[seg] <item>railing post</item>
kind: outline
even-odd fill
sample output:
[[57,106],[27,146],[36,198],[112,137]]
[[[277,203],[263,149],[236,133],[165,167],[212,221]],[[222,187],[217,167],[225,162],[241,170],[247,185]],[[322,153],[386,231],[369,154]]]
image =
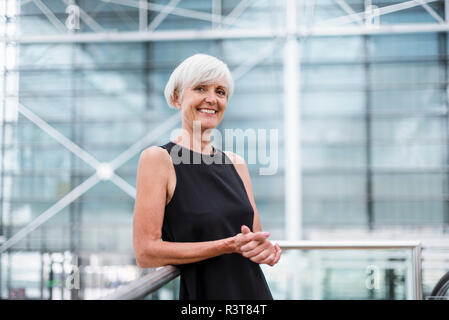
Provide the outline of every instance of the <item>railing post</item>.
[[415,289],[414,287],[415,295],[415,299],[417,300],[421,300],[423,299],[422,286],[422,265],[421,252],[422,248],[420,244],[413,248],[414,270],[414,277]]

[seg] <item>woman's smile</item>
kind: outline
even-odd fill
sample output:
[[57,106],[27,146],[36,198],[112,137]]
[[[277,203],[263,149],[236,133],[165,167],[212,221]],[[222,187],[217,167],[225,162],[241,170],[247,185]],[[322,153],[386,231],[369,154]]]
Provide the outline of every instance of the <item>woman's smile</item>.
[[203,115],[204,115],[208,117],[214,117],[216,115],[217,111],[213,109],[207,108],[198,108],[197,110]]

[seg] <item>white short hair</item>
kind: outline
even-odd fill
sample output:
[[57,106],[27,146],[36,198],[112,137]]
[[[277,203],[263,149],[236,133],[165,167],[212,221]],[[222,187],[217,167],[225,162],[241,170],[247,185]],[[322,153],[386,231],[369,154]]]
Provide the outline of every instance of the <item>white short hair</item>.
[[212,56],[204,54],[196,54],[191,56],[178,65],[171,75],[165,87],[164,93],[166,101],[170,107],[173,107],[172,102],[175,90],[178,93],[179,99],[182,99],[182,95],[185,88],[189,86],[193,87],[201,83],[209,83],[224,80],[227,82],[227,99],[229,100],[233,93],[233,81],[231,73],[226,64],[220,60]]

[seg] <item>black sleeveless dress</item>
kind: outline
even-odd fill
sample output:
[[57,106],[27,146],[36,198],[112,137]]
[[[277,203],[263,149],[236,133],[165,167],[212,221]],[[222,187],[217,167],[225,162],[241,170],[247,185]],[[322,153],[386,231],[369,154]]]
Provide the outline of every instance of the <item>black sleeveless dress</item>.
[[[177,179],[175,190],[170,202],[166,205],[165,210],[162,231],[162,240],[173,242],[192,242],[211,241],[234,236],[241,232],[241,226],[246,224],[252,231],[254,212],[243,183],[232,162],[222,151],[214,148],[215,153],[211,155],[199,153],[170,141],[161,147],[167,150],[171,156]],[[234,299],[267,300],[273,299],[265,278],[259,265],[237,253],[231,253],[211,258],[201,261],[177,266],[180,270],[180,289],[179,296],[180,300],[215,300]]]

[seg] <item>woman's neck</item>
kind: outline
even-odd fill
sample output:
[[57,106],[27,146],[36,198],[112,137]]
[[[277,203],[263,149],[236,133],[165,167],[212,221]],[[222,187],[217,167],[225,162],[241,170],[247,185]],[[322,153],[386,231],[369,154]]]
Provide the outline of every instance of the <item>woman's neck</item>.
[[211,144],[210,139],[202,140],[206,137],[203,133],[194,135],[185,131],[184,129],[180,136],[177,137],[173,142],[174,142],[182,146],[199,153],[209,154],[213,154],[214,150]]

